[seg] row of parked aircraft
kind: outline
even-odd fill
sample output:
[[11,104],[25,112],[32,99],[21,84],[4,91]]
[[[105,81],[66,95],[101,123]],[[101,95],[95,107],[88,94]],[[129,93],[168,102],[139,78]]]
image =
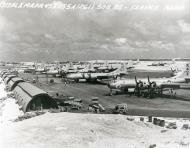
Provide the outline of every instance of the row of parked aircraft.
[[[183,71],[178,70],[175,66],[175,60],[170,63],[164,63],[164,65],[157,64],[153,63],[154,64],[148,64],[144,62],[136,61],[138,62],[126,61],[121,61],[119,62],[112,63],[110,62],[106,62],[102,64],[95,63],[91,62],[80,64],[81,63],[75,64],[71,63],[63,65],[57,63],[53,65],[52,64],[34,65],[23,70],[30,72],[32,71],[38,74],[43,74],[47,75],[60,76],[65,79],[69,81],[73,81],[78,82],[81,80],[85,80],[89,82],[97,82],[106,83],[110,90],[110,94],[113,94],[113,92],[123,92],[128,93],[132,92],[140,97],[142,95],[151,97],[157,94],[162,94],[163,91],[170,89],[189,89],[189,87],[182,85],[190,81],[189,72],[189,64],[187,64],[183,68],[179,68]],[[128,75],[129,73],[133,73],[146,72],[163,72],[163,73],[167,72],[174,73],[175,76],[168,78],[150,78],[147,74],[147,78],[136,78],[138,77],[130,78],[123,78],[124,75]]]
[[127,74],[127,69],[124,63],[118,68],[113,70],[114,71],[108,72],[93,72],[95,71],[91,72],[92,71],[82,72],[80,71],[76,73],[71,73],[66,75],[66,79],[71,80],[75,80],[73,81],[79,82],[80,79],[84,79],[89,82],[94,82],[100,80],[100,81],[104,79],[109,79],[114,78],[115,80],[118,76],[120,77]]
[[132,73],[133,72],[137,73],[142,72],[158,72],[162,71],[163,72],[167,72],[171,73],[175,71],[170,67],[152,67],[145,65],[140,64],[139,65],[140,61],[135,62],[129,61],[125,61],[114,63],[110,63],[106,62],[103,64],[99,64],[99,65],[96,63],[90,62],[87,64],[82,64],[74,65],[71,61],[69,64],[63,65],[58,64],[50,65],[46,64],[40,65],[35,64],[29,67],[25,66],[18,67],[21,68],[17,71],[31,72],[35,72],[37,74],[44,74],[48,75],[59,76],[64,77],[71,80],[72,79],[76,81],[79,81],[79,79],[84,79],[88,80],[101,79],[109,77],[115,77],[123,75],[128,73],[128,72]]
[[22,69],[23,67],[23,71],[27,72],[33,71],[38,72],[44,74],[51,74],[49,75],[59,74],[61,72],[68,74],[66,73],[75,73],[79,72],[83,73],[88,72],[102,72],[111,70],[115,69],[112,66],[106,63],[101,65],[95,65],[92,63],[79,64],[75,65],[71,62],[69,63],[64,65],[58,64],[51,64],[35,65],[35,64],[31,66],[27,67],[28,66],[22,66],[18,68]]
[[[189,73],[189,64],[186,64],[186,68],[181,71],[175,71],[175,75],[175,76],[168,78],[152,78],[150,79],[148,75],[147,78],[143,78],[137,79],[137,77],[131,79],[127,78],[121,79],[122,76],[126,75],[132,71],[138,72],[142,71],[144,72],[149,70],[150,71],[159,71],[165,72],[167,71],[174,72],[174,70],[170,67],[168,67],[161,65],[161,69],[159,66],[155,68],[150,68],[150,65],[139,67],[141,66],[133,66],[127,67],[127,64],[123,62],[119,65],[121,66],[117,68],[110,67],[104,65],[105,68],[100,68],[98,69],[102,69],[110,71],[112,68],[112,72],[99,72],[99,70],[95,69],[92,62],[86,67],[76,70],[73,66],[71,62],[69,68],[67,68],[67,73],[64,78],[68,80],[71,80],[77,82],[82,79],[87,81],[90,82],[97,82],[106,83],[108,87],[110,90],[110,94],[112,94],[114,90],[116,92],[121,92],[130,93],[131,91],[135,94],[139,96],[143,95],[144,96],[152,97],[157,94],[162,94],[164,90],[165,91],[171,89],[190,89],[190,87],[183,84],[187,84],[190,80]],[[47,75],[51,72],[46,72]],[[50,74],[54,74],[53,72]],[[55,73],[58,74],[58,72]]]
[[174,76],[169,78],[158,78],[150,79],[149,76],[146,78],[137,79],[136,77],[133,79],[127,79],[115,80],[111,82],[110,81],[107,85],[110,90],[110,95],[112,95],[114,90],[117,94],[119,92],[123,92],[128,93],[132,92],[138,96],[150,97],[154,97],[156,95],[162,95],[163,91],[166,91],[176,89],[190,89],[190,85],[185,85],[190,82],[190,67],[187,63],[185,69],[179,72]]

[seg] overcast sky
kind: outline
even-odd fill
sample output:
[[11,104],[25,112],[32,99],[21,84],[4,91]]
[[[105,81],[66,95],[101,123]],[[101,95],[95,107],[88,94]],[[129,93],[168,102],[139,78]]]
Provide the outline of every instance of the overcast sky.
[[[130,8],[137,5],[140,6],[155,5],[160,7],[157,9],[138,9],[106,10],[75,10],[47,9],[41,9],[23,8],[19,9],[13,8],[0,8],[0,60],[13,61],[23,61],[44,60],[48,61],[55,60],[65,61],[66,60],[80,60],[103,59],[143,58],[166,58],[181,57],[190,58],[190,0],[122,0],[104,0],[108,4],[114,6],[117,4],[122,4]],[[31,0],[29,1],[38,2],[55,3],[61,5],[64,3],[93,3],[93,0],[66,0],[62,1],[38,0]],[[9,0],[9,2],[15,2],[15,0]],[[103,0],[98,3],[104,4]],[[168,6],[178,6],[177,8]],[[23,0],[23,2],[27,2],[27,0]],[[16,1],[21,2],[21,0]]]

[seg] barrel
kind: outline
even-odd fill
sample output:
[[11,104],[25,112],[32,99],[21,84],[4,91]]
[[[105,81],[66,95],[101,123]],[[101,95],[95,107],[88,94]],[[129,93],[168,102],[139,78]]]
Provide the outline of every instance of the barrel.
[[165,125],[165,120],[161,120],[159,125],[162,127],[166,126]]
[[155,124],[155,126],[157,122],[157,118],[154,118],[153,120],[153,124]]
[[140,121],[144,121],[144,118],[142,117],[140,117]]
[[152,122],[152,116],[148,116],[148,122]]
[[158,119],[157,118],[156,125],[160,125],[160,121],[162,120]]

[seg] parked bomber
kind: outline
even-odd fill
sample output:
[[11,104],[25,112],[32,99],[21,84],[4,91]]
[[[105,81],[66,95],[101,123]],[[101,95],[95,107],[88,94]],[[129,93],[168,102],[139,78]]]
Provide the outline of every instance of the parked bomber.
[[91,73],[93,72],[81,73],[82,72],[74,73],[66,75],[66,79],[69,80],[73,80],[77,82],[79,82],[80,79],[84,79],[89,82],[91,82],[100,81],[104,79],[117,78],[119,76],[125,75],[127,74],[127,70],[125,66],[125,64],[122,64],[124,65],[120,65],[122,66],[114,71],[106,73],[101,72]]
[[60,74],[59,68],[52,68],[47,71],[41,73],[43,74],[50,75],[52,75],[54,77],[58,76],[62,76]]
[[102,72],[106,73],[107,72],[111,72],[117,69],[118,68],[114,68],[112,65],[112,63],[111,65],[108,61],[104,61],[106,62],[102,65],[96,66],[97,73],[98,72]]
[[118,92],[122,92],[129,93],[131,92],[138,96],[150,97],[151,98],[155,96],[156,94],[161,95],[162,95],[163,91],[174,89],[190,89],[190,85],[184,84],[190,82],[189,68],[189,64],[187,64],[186,67],[186,69],[178,73],[176,76],[168,78],[157,78],[151,79],[148,77],[149,78],[137,79],[136,77],[133,79],[128,79],[114,80],[113,82],[109,82],[108,85],[109,90],[110,88],[110,94],[111,96],[113,91]]
[[61,71],[66,74],[71,73],[76,73],[77,72],[77,68],[75,67],[74,66],[72,62],[69,62],[69,63],[61,68]]
[[134,73],[167,73],[173,76],[175,73],[179,71],[179,70],[176,65],[177,64],[168,63],[167,65],[159,66],[161,65],[153,66],[151,65],[150,67],[149,62],[143,62],[145,63],[138,64],[131,68],[128,68],[128,71]]
[[37,72],[41,73],[46,71],[45,68],[41,67],[37,67],[35,70],[35,72]]
[[89,63],[87,66],[82,69],[79,69],[78,72],[81,73],[95,72],[96,72],[96,71],[93,66],[93,63]]
[[35,72],[38,73],[46,72],[47,70],[47,69],[44,63],[39,65],[37,64],[35,64]]

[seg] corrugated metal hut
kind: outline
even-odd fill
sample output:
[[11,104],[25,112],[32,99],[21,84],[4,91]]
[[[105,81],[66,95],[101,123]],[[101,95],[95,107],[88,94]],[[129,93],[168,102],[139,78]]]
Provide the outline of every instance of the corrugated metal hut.
[[1,78],[2,78],[4,74],[9,73],[5,70],[4,69],[1,73]]
[[56,101],[47,94],[46,92],[31,84],[26,82],[21,82],[15,87],[14,91],[15,97],[18,101],[18,104],[23,108],[21,109],[25,112],[36,110],[46,109],[53,108],[58,108]]
[[8,83],[11,79],[16,77],[16,75],[8,75],[4,80],[4,81],[7,85]]
[[23,82],[24,82],[24,80],[18,77],[16,77],[12,78],[8,83],[8,87],[9,86],[11,92],[15,87],[16,87],[18,83]]
[[7,76],[11,74],[9,73],[5,73],[2,77],[3,82]]

